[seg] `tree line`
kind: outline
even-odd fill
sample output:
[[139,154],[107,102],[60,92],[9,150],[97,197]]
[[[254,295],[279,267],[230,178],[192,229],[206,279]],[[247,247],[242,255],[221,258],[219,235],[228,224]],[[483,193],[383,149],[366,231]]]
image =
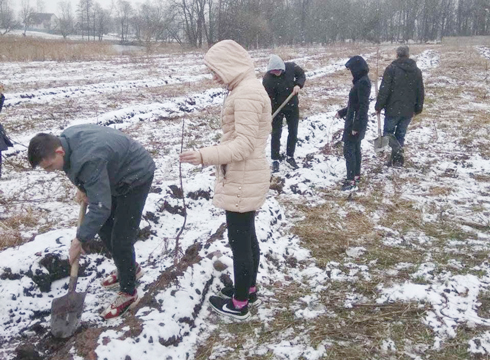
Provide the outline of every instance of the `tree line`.
[[[80,0],[73,8],[71,0],[61,0],[58,4],[56,31],[66,37],[73,34],[81,35],[84,39],[101,40],[107,33],[117,33],[122,42],[135,41],[148,44],[160,41],[170,41],[195,47],[212,44],[223,39],[233,39],[247,47],[268,47],[276,45],[315,44],[325,44],[342,41],[399,42],[415,41],[419,42],[436,41],[448,36],[490,35],[490,0],[148,0],[141,4],[126,0],[113,0],[111,8],[104,8],[95,0]],[[26,30],[29,26],[30,15],[40,8],[41,0],[37,0],[37,8],[30,4],[35,0],[23,0],[17,19],[12,8],[12,0],[0,0],[0,34],[4,34],[10,30],[21,25]]]

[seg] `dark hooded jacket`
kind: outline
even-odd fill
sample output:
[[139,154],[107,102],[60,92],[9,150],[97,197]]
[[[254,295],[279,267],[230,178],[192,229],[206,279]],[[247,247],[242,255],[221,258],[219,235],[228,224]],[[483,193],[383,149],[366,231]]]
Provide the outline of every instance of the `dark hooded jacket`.
[[[5,131],[2,125],[0,123],[0,152],[6,150],[7,150],[8,147],[12,147],[14,145],[13,144],[7,136]],[[4,102],[5,98],[3,94],[0,94],[0,112],[1,112]]]
[[375,106],[376,111],[380,111],[385,108],[385,116],[394,117],[402,116],[405,117],[411,117],[415,114],[421,113],[423,109],[424,97],[424,88],[422,74],[415,61],[409,58],[403,57],[392,62],[385,70]]
[[8,150],[7,149],[8,147],[12,147],[13,145],[13,144],[7,136],[4,129],[2,125],[0,123],[0,151]]
[[108,127],[87,124],[67,127],[59,137],[65,154],[63,170],[74,185],[87,194],[89,203],[88,212],[77,232],[77,238],[82,242],[91,240],[110,216],[112,207],[112,197],[124,195],[133,189],[150,180],[153,176],[155,165],[150,155],[143,146],[120,131]]
[[[263,79],[263,84],[271,100],[273,114],[279,106],[286,100],[293,90],[294,86],[298,85],[302,89],[307,79],[302,68],[293,62],[285,62],[285,71],[279,76],[274,75],[269,72],[266,73]],[[284,110],[290,109],[298,106],[298,96],[294,95],[285,107]]]
[[[351,72],[353,76],[353,86],[349,94],[348,106],[338,112],[340,117],[345,118],[343,141],[352,141],[361,140],[364,138],[368,121],[369,98],[371,89],[371,83],[368,76],[369,68],[365,60],[360,56],[353,56],[345,65]],[[352,135],[352,131],[356,131],[357,135]]]

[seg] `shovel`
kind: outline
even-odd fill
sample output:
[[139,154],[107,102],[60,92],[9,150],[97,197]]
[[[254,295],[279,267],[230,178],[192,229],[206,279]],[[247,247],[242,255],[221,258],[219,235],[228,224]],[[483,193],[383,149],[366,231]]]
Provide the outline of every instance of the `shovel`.
[[[389,146],[389,142],[390,142],[389,138],[386,136],[382,136],[381,124],[380,113],[377,112],[378,136],[378,137],[374,139],[374,149],[376,153],[378,153],[382,151]],[[377,51],[376,65],[375,86],[375,91],[376,99],[378,96],[378,68],[379,48]]]
[[292,92],[286,99],[277,109],[272,115],[272,119],[276,118],[275,117],[282,109],[290,100],[295,94]]
[[381,124],[380,115],[381,114],[377,113],[378,133],[378,137],[374,139],[374,149],[376,153],[383,151],[383,150],[389,146],[390,139],[386,136],[382,136],[381,129]]
[[[80,293],[75,291],[77,284],[79,264],[79,258],[77,258],[71,266],[69,286],[68,293],[61,297],[53,299],[51,310],[51,331],[54,337],[61,338],[67,338],[73,335],[77,329],[80,323],[80,319],[82,314],[84,301],[87,292]],[[83,220],[86,210],[87,205],[83,202],[81,203],[79,213],[78,226],[80,226]]]

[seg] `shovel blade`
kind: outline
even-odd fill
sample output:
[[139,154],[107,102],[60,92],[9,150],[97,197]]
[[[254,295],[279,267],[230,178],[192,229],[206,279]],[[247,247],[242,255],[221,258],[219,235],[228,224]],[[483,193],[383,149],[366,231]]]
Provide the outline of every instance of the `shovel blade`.
[[51,331],[54,337],[61,338],[66,338],[72,336],[75,332],[80,324],[80,320],[83,310],[83,306],[86,292],[78,293],[73,291],[61,297],[53,300],[51,310]]
[[379,152],[388,147],[389,145],[389,138],[385,136],[380,136],[375,139],[374,140],[374,148],[375,152]]

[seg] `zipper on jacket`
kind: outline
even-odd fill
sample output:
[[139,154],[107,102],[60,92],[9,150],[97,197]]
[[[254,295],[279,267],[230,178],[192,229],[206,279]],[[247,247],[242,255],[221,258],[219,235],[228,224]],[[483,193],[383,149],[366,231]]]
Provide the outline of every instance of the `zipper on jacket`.
[[226,92],[223,99],[221,111],[220,118],[220,122],[222,125],[223,121],[223,117],[225,108],[225,103],[230,91],[228,90],[230,89],[226,88]]

